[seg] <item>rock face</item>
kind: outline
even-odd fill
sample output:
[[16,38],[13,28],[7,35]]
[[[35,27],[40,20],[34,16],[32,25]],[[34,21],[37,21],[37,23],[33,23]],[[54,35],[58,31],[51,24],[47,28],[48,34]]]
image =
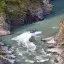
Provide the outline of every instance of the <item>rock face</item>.
[[[55,39],[57,43],[57,46],[56,46],[59,51],[58,52],[57,51],[58,55],[56,55],[56,60],[59,61],[54,64],[64,64],[64,20],[61,20],[60,23],[59,29],[58,33],[55,38],[57,39]],[[54,50],[55,50],[55,49],[54,48]]]
[[[12,26],[14,28],[20,25],[25,24],[29,24],[33,22],[35,22],[39,20],[43,20],[45,16],[45,15],[49,14],[52,9],[51,1],[49,0],[24,0],[20,1],[22,0],[16,1],[14,0],[13,2],[12,0],[10,1],[7,0],[6,2],[7,6],[7,10],[8,10],[6,22],[10,23]],[[18,4],[18,5],[17,6],[17,4]]]
[[[0,13],[1,11],[0,16],[0,35],[5,35],[10,34],[10,28],[15,28],[22,25],[26,24],[30,24],[37,21],[42,20],[44,19],[45,15],[49,14],[51,11],[53,6],[51,4],[51,0],[18,0],[20,1],[14,0],[8,0],[4,1],[1,1]],[[5,13],[5,15],[2,14],[2,9]],[[4,5],[1,5],[3,4],[4,2]],[[4,6],[4,10],[3,8]]]
[[57,40],[58,44],[63,45],[64,45],[64,20],[60,21],[59,31],[57,35],[56,40]]
[[2,12],[1,14],[0,12],[0,35],[5,35],[10,34],[9,27],[7,23],[5,21],[5,17]]

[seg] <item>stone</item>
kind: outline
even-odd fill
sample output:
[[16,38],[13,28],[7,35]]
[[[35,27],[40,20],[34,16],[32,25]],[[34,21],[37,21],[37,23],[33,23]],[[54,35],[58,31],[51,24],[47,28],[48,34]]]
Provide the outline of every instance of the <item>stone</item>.
[[4,46],[4,43],[0,42],[0,46]]
[[57,43],[62,46],[63,46],[64,42],[64,20],[61,20],[60,23],[59,30],[56,36]]
[[[3,13],[0,13],[0,35],[6,35],[10,34],[10,31],[5,29],[6,28],[7,28],[10,27],[4,24],[6,24],[5,19],[5,15],[4,17]],[[6,26],[7,26],[8,27],[6,27]]]
[[[8,46],[3,43],[3,45],[0,45],[0,64],[13,64],[15,61],[15,57],[16,57],[14,53],[13,54],[13,50],[12,52],[8,47]],[[1,41],[1,43],[2,43],[2,42]],[[10,46],[10,48],[11,48],[11,47]]]
[[0,64],[11,64],[11,63],[7,61],[7,60],[2,58],[1,56],[0,58]]
[[10,31],[4,30],[5,29],[0,29],[0,35],[6,35],[10,34]]

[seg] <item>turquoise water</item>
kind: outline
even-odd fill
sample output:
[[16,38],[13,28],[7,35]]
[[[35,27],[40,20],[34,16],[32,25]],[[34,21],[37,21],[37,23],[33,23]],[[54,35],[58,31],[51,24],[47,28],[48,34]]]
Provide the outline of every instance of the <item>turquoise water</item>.
[[[13,30],[11,35],[6,36],[2,37],[5,39],[2,41],[6,41],[4,42],[10,44],[12,44],[11,39],[11,38],[20,34],[24,32],[25,31],[36,29],[37,30],[43,31],[43,33],[44,37],[49,36],[56,33],[57,31],[57,29],[53,29],[51,28],[55,26],[56,27],[60,26],[59,25],[59,21],[64,17],[64,0],[61,0],[57,1],[59,0],[54,0],[53,5],[54,5],[53,10],[50,15],[49,15],[42,21],[37,22],[29,25],[25,25],[20,27],[17,29]],[[9,43],[9,42],[10,42],[11,43]]]
[[[59,0],[59,1],[58,0],[54,0],[53,5],[54,5],[53,10],[50,15],[47,16],[43,21],[40,21],[29,25],[24,25],[24,26],[22,26],[17,29],[16,29],[12,31],[12,34],[7,36],[3,36],[1,37],[4,43],[6,43],[6,44],[10,44],[11,46],[15,46],[17,42],[11,40],[11,38],[16,36],[24,32],[26,32],[26,31],[34,30],[35,29],[36,30],[42,31],[42,34],[40,35],[43,39],[45,37],[51,36],[58,32],[59,22],[60,22],[60,20],[64,17],[64,0]],[[47,63],[42,63],[42,64],[51,64],[49,60]],[[43,44],[43,46],[46,46],[46,44]],[[31,57],[28,56],[27,58],[30,58],[31,59]],[[26,63],[26,64],[30,64],[30,63]],[[49,57],[46,57],[46,58],[49,58]],[[37,63],[34,63],[34,64],[37,64]],[[38,63],[38,64],[41,64],[41,63]],[[41,42],[40,40],[39,42]],[[46,48],[44,47],[44,48]],[[18,46],[19,47],[19,46]],[[39,51],[39,50],[38,50]],[[23,64],[23,63],[22,64]],[[24,63],[25,64],[25,63]]]

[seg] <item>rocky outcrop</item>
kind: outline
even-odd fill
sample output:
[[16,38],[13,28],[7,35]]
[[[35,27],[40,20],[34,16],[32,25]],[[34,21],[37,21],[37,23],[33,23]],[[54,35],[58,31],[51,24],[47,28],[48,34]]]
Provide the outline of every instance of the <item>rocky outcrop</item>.
[[[1,12],[0,15],[0,35],[5,35],[10,34],[10,30],[11,28],[15,28],[22,25],[26,24],[30,24],[37,21],[42,20],[46,17],[44,16],[48,14],[51,12],[53,5],[52,7],[51,0],[18,0],[20,1],[14,0],[7,0],[5,1],[1,1],[1,3],[0,12]],[[3,11],[5,12],[6,15],[5,15],[1,14],[4,12]],[[3,4],[4,2],[4,5],[1,5]],[[1,10],[2,10],[3,10],[2,12]]]
[[58,34],[57,33],[56,39],[57,43],[62,46],[63,44],[64,46],[64,20],[61,20],[60,23]]
[[[44,19],[45,15],[49,14],[52,9],[53,5],[52,5],[50,0],[37,0],[39,1],[35,0],[24,0],[20,1],[22,0],[16,2],[16,1],[13,2],[12,0],[10,1],[6,1],[8,12],[7,10],[8,14],[7,12],[7,17],[6,22],[10,23],[12,26],[12,27],[16,27],[20,25],[27,24],[29,24],[37,21],[42,20]],[[18,4],[18,5],[17,6],[17,4]]]
[[49,45],[46,46],[48,47],[46,51],[48,53],[50,53],[55,56],[55,57],[53,61],[54,64],[64,64],[64,20],[61,20],[59,24],[59,28],[58,33],[52,36],[53,37],[49,37],[47,38],[41,40]]
[[0,64],[14,64],[15,60],[15,53],[14,55],[13,50],[11,46],[7,45],[3,44],[5,43],[0,42]]
[[5,35],[10,34],[9,27],[7,23],[5,21],[5,15],[2,14],[4,13],[0,13],[0,35]]
[[[58,61],[54,64],[64,64],[64,19],[60,21],[59,31],[58,32],[56,36],[55,41],[57,42],[57,46],[56,46],[58,50],[58,53],[57,51],[58,55],[56,55],[56,61]],[[55,50],[55,49],[54,48],[54,50]]]
[[[57,34],[51,39],[51,37],[49,42],[50,43],[50,40],[52,44],[53,40],[52,39],[54,39],[55,42],[56,42],[55,45],[51,45],[54,47],[48,49],[49,52],[52,53],[52,52],[56,54],[53,54],[55,57],[54,61],[55,63],[54,64],[64,64],[64,20],[61,20],[59,24],[61,25],[59,26],[59,30]],[[49,38],[48,38],[49,39]],[[52,41],[51,40],[52,40]],[[49,45],[50,45],[50,44]]]

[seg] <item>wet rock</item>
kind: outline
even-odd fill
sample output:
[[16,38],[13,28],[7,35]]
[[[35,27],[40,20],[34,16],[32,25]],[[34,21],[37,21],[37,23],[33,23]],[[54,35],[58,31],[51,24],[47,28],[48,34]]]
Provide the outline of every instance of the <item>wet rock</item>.
[[0,64],[11,64],[11,63],[7,61],[7,60],[2,58],[1,56],[0,58]]
[[46,42],[48,41],[46,40],[42,40],[41,38],[41,41]]
[[0,42],[0,46],[4,46],[4,43]]
[[[10,48],[3,43],[1,41],[0,46],[0,64],[2,63],[3,64],[13,64],[15,61],[15,55],[11,49],[11,46]],[[4,45],[1,45],[2,44]]]
[[54,62],[58,63],[58,60],[56,59],[55,58]]
[[54,48],[54,46],[48,46],[48,48]]
[[62,50],[57,48],[51,48],[53,49],[49,49],[46,51],[53,52],[57,52],[59,54],[63,53],[62,52]]

